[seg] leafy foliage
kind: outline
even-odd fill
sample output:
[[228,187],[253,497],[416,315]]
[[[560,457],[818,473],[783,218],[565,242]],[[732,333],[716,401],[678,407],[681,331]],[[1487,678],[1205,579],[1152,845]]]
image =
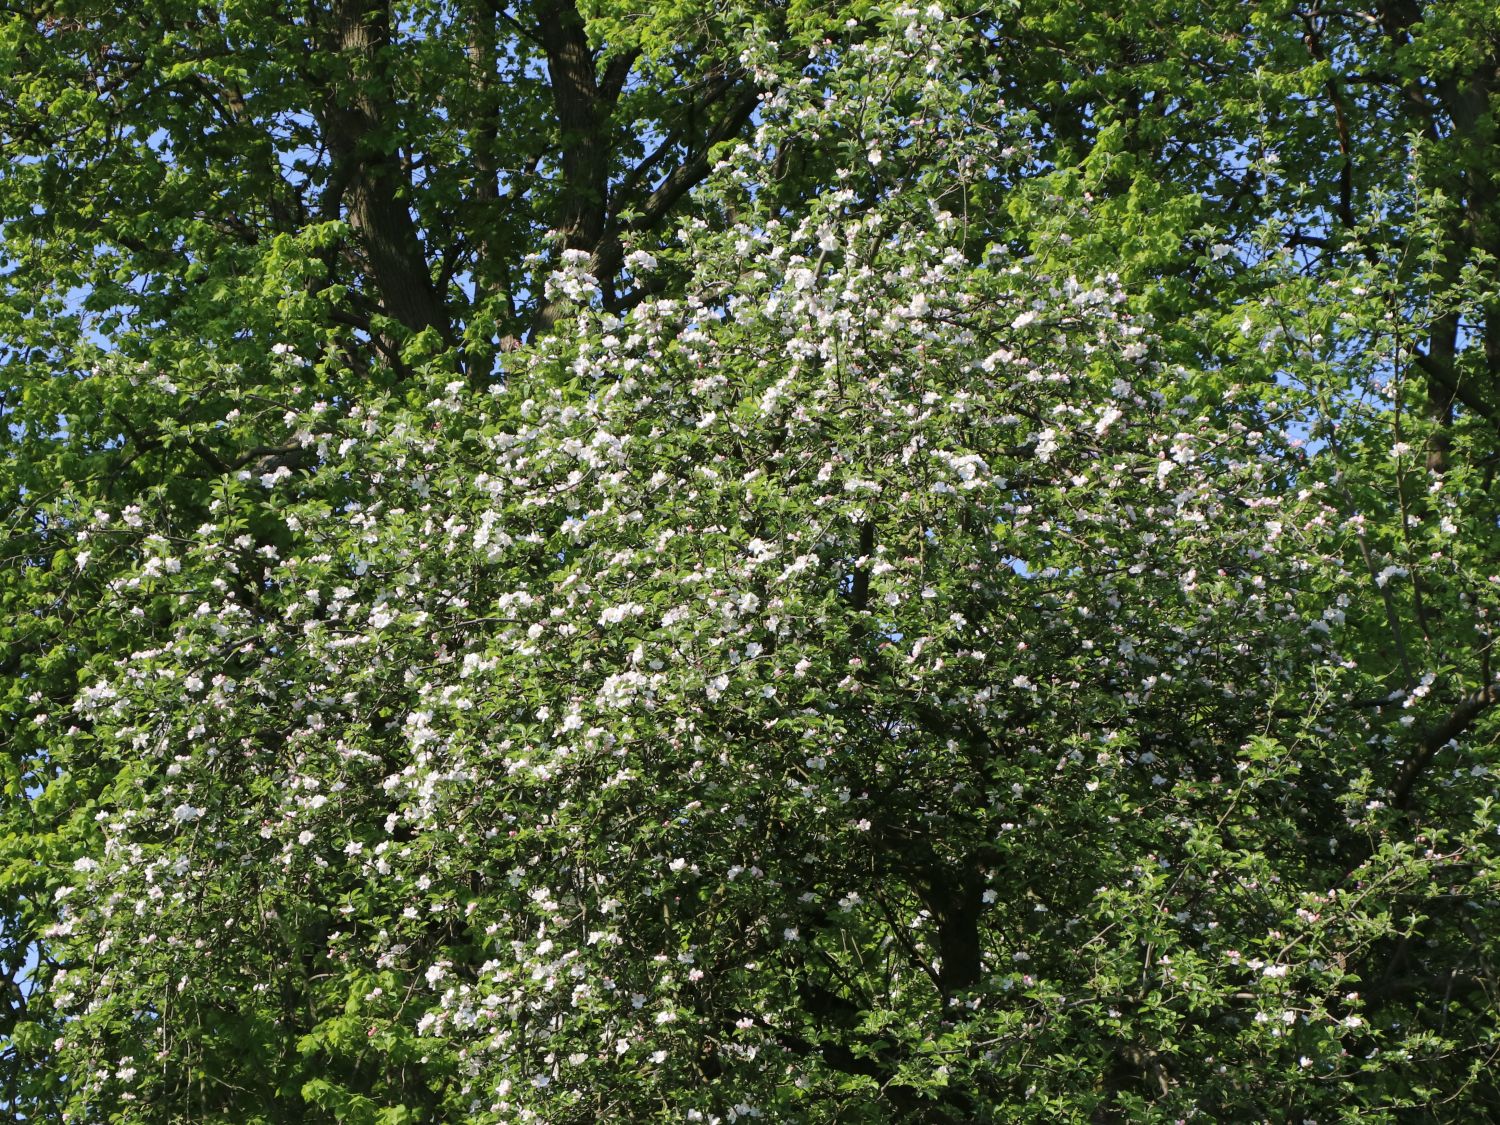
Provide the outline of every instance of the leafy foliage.
[[[6,128],[34,146],[6,178],[6,480],[17,547],[0,593],[13,619],[4,868],[10,1105],[37,1121],[718,1121],[1473,1120],[1495,1111],[1495,852],[1488,619],[1497,607],[1486,318],[1492,303],[1480,160],[1439,127],[1391,169],[1352,148],[1351,116],[1388,135],[1412,98],[1476,67],[1475,8],[1382,10],[1372,28],[1284,5],[1018,7],[975,16],[875,4],[722,11],[544,4],[502,9],[333,7],[310,24],[268,5],[184,15],[180,41],[118,13],[12,21]],[[1318,173],[1309,98],[1337,102],[1342,165]],[[531,153],[530,189],[491,193],[481,174]],[[1365,94],[1345,96],[1352,59],[1381,68]],[[85,176],[98,194],[61,207],[59,186]]]

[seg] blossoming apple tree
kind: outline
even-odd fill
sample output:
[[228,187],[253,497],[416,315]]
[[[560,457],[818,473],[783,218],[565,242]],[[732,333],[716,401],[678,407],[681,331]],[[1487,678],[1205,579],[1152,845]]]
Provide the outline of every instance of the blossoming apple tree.
[[[389,390],[319,394],[320,357],[283,344],[271,361],[284,394],[241,405],[282,431],[267,455],[221,473],[195,524],[152,500],[72,515],[68,573],[108,573],[101,597],[132,647],[92,660],[67,711],[39,715],[52,773],[39,800],[69,811],[69,832],[54,837],[43,978],[51,1011],[16,1037],[47,1064],[62,1120],[273,1122],[1402,1120],[1437,1094],[1482,1106],[1497,1025],[1463,978],[1491,974],[1480,927],[1493,913],[1495,820],[1482,769],[1446,769],[1440,810],[1423,815],[1412,794],[1467,728],[1444,733],[1436,667],[1395,692],[1373,656],[1410,582],[1434,605],[1479,614],[1497,599],[1479,554],[1394,555],[1351,497],[1384,469],[1338,459],[1350,426],[1374,435],[1391,417],[1313,379],[1292,332],[1246,354],[1295,375],[1235,381],[1230,366],[1190,367],[1110,275],[1072,275],[975,214],[1032,161],[1016,111],[963,67],[965,25],[937,8],[898,7],[789,72],[770,42],[751,38],[741,62],[761,90],[749,136],[725,147],[674,241],[622,247],[614,284],[639,294],[622,307],[586,249],[564,250],[540,295],[554,329],[511,355],[503,382],[476,387],[439,347]],[[172,410],[172,375],[104,358],[98,379],[129,379],[142,404]],[[790,199],[777,174],[799,145],[827,155],[826,183]],[[1451,950],[1470,931],[1480,956],[1472,966]]]

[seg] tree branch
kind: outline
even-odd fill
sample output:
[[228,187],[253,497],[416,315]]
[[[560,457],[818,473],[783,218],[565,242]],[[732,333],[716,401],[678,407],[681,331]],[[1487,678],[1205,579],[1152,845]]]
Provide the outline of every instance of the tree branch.
[[1403,764],[1393,788],[1393,806],[1404,810],[1411,807],[1416,784],[1435,756],[1444,746],[1467,731],[1481,714],[1500,701],[1500,683],[1494,683],[1462,697],[1444,720],[1423,734],[1417,752]]

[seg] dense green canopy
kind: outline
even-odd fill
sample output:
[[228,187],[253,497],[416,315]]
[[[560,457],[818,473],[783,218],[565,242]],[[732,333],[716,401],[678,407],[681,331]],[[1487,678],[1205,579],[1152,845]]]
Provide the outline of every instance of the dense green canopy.
[[6,528],[0,690],[6,800],[0,812],[0,1099],[19,1119],[56,1122],[1458,1121],[1500,1116],[1500,916],[1490,615],[1500,609],[1494,469],[1500,458],[1495,112],[1500,16],[1482,3],[1004,3],[978,10],[877,3],[245,3],[208,6],[35,5],[0,16],[0,484]]

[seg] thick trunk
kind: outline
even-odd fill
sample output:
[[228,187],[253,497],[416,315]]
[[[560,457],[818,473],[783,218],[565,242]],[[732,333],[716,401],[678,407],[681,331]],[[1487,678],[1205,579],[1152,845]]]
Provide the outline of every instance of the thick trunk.
[[[539,36],[545,52],[556,117],[561,141],[561,193],[555,230],[562,250],[581,250],[593,255],[604,233],[608,212],[608,174],[611,149],[603,132],[609,110],[601,94],[583,20],[571,0],[552,0],[541,6]],[[565,302],[545,302],[539,309],[532,335],[546,333],[566,309]]]
[[385,108],[391,98],[381,56],[390,48],[390,13],[383,0],[336,0],[331,9],[331,37],[342,64],[339,80],[327,98],[322,116],[325,136],[335,167],[335,183],[341,186],[350,225],[366,258],[370,278],[384,312],[412,333],[435,327],[445,340],[451,340],[451,323],[433,281],[416,223],[406,201],[412,190],[385,126]]

